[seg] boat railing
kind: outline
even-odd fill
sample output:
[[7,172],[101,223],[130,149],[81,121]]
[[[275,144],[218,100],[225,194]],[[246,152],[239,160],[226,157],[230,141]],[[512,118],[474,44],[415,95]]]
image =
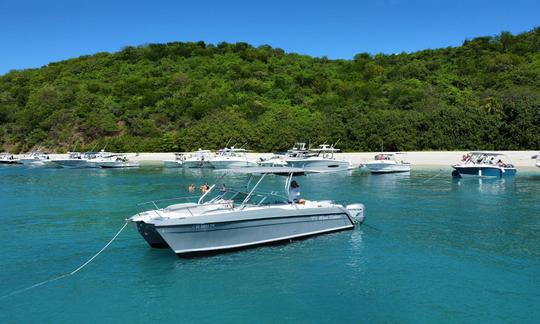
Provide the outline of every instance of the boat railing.
[[[171,202],[178,202],[176,203],[184,202],[182,203],[189,202],[190,202],[191,199],[195,204],[200,197],[198,196],[185,196],[183,197],[178,197],[163,199],[154,200],[141,203],[137,204],[138,208],[142,211],[140,212],[145,212],[153,209],[156,210],[160,210],[169,206],[171,205]],[[167,204],[167,206],[162,205]],[[150,206],[146,208],[145,209],[146,206]]]

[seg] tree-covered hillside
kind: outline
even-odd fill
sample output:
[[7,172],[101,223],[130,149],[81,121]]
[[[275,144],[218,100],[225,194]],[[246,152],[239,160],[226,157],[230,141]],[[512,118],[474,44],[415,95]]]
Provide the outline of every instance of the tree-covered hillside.
[[10,72],[0,77],[0,144],[6,150],[17,152],[39,147],[52,151],[80,150],[107,145],[107,151],[181,151],[202,148],[219,148],[230,140],[257,151],[283,150],[300,140],[315,143],[341,141],[339,146],[345,150],[378,150],[383,142],[386,150],[502,149],[540,149],[540,27],[532,31],[514,36],[506,31],[495,37],[481,37],[465,41],[461,47],[419,51],[411,54],[383,55],[357,54],[353,60],[332,60],[288,53],[268,46],[253,47],[245,43],[211,45],[204,42],[157,44],[126,48],[116,53],[102,53],[50,64],[42,68]]

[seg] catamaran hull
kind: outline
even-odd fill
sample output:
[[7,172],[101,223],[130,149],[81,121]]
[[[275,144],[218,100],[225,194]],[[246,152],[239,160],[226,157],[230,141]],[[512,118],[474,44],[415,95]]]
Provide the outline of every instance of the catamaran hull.
[[351,170],[352,166],[349,161],[325,160],[318,160],[314,161],[310,160],[286,160],[286,165],[289,167],[302,168],[308,171],[315,172],[331,172]]
[[166,242],[156,230],[154,224],[149,224],[142,221],[135,222],[137,229],[140,234],[151,247],[156,248],[166,248],[170,246]]
[[408,165],[393,164],[379,163],[366,163],[365,165],[371,173],[393,173],[406,172],[410,172],[412,166]]
[[246,219],[244,214],[240,219],[221,222],[156,226],[157,231],[178,256],[187,256],[195,254],[215,253],[223,251],[241,249],[264,244],[268,244],[326,233],[354,228],[354,223],[349,215],[342,210],[332,212],[314,213],[303,215],[296,215],[292,214],[274,217]]
[[476,167],[478,166],[471,167],[453,166],[454,170],[453,175],[458,177],[461,176],[467,176],[490,177],[499,177],[512,176],[516,174],[517,170],[514,168],[508,168],[493,166],[488,166]]

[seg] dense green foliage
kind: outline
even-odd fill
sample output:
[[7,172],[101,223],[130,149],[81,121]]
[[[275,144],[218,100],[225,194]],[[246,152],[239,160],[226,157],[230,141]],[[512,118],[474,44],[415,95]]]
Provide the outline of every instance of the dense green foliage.
[[343,150],[378,150],[383,141],[386,150],[475,149],[540,149],[540,27],[532,31],[514,36],[506,31],[495,37],[482,37],[465,41],[461,47],[422,51],[410,54],[384,55],[357,54],[353,60],[332,60],[288,53],[268,46],[253,47],[245,43],[209,45],[204,42],[157,44],[126,48],[116,53],[102,53],[50,64],[41,68],[10,72],[0,77],[0,145],[11,151],[25,151],[37,146],[51,150],[85,149],[107,145],[109,151],[177,151],[221,147],[231,140],[253,150],[268,151],[287,149],[296,141],[316,143],[340,141]]

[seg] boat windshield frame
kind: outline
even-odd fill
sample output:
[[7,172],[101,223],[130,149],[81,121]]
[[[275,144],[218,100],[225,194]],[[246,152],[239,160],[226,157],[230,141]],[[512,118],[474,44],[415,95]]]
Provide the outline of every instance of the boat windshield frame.
[[[513,164],[507,155],[503,153],[491,152],[476,151],[472,151],[465,154],[462,159],[461,163],[465,165],[491,165],[503,167],[510,168],[514,167]],[[499,161],[495,161],[496,158]]]

